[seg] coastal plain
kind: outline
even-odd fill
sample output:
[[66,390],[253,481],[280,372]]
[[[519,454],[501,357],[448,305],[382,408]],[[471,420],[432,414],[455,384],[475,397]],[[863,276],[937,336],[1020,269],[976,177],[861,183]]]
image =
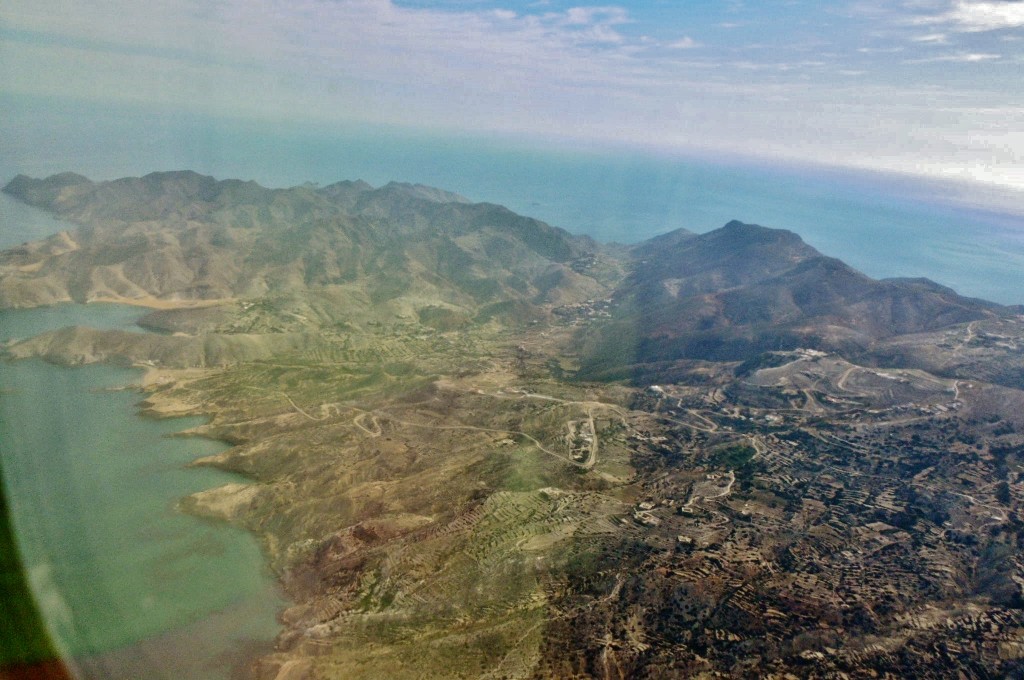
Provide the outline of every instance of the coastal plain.
[[9,359],[37,357],[63,365],[109,362],[146,368],[140,412],[150,417],[205,416],[207,422],[180,434],[226,441],[231,448],[191,463],[243,474],[246,480],[183,497],[179,509],[253,531],[289,599],[274,648],[247,671],[260,680],[342,678],[1015,677],[1024,672],[1024,521],[1024,309],[967,298],[925,279],[872,279],[813,249],[793,233],[734,221],[706,235],[677,230],[633,246],[601,244],[498,207],[419,185],[370,186],[359,181],[276,190],[179,171],[99,183],[68,173],[41,180],[17,177],[4,191],[80,227],[0,253],[0,307],[27,308],[64,302],[128,301],[154,309],[139,322],[152,333],[72,327],[10,342],[3,349]]

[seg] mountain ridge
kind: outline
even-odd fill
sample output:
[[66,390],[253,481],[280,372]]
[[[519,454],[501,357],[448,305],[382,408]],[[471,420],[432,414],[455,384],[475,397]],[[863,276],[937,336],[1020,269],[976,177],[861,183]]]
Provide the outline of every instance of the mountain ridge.
[[633,248],[639,258],[615,294],[619,302],[610,324],[582,329],[577,340],[586,349],[581,375],[593,378],[621,373],[624,367],[682,360],[745,361],[760,353],[805,347],[862,357],[871,353],[877,344],[889,338],[1016,314],[1020,309],[960,296],[955,291],[926,279],[873,279],[837,259],[820,253],[792,232],[733,221],[714,231],[696,235],[683,233],[668,236],[675,248],[652,247],[649,242]]
[[[392,182],[378,188],[359,180],[269,190],[252,181],[220,180],[190,171],[172,171],[99,183],[72,172],[35,180],[20,174],[4,187],[4,192],[80,225],[78,230],[0,253],[0,307],[25,307],[64,301],[147,301],[155,306],[221,305],[225,311],[206,316],[222,321],[202,328],[223,333],[240,300],[272,299],[273,314],[241,330],[299,333],[340,324],[409,316],[450,330],[478,319],[500,319],[513,324],[550,318],[557,310],[584,309],[606,298],[608,320],[588,322],[575,331],[582,378],[624,377],[634,367],[692,360],[746,361],[762,353],[807,347],[865,358],[893,338],[1017,314],[1021,309],[965,297],[926,278],[874,279],[806,244],[795,232],[736,221],[700,235],[680,228],[626,248],[605,246],[495,204],[474,203],[457,194],[417,184]],[[156,322],[177,329],[195,330],[194,322],[171,314]]]
[[[472,203],[456,194],[419,185],[393,182],[377,189],[362,181],[335,183],[322,188],[267,189],[253,182],[217,180],[187,170],[95,183],[79,175],[65,173],[40,180],[18,176],[4,187],[5,193],[80,225],[69,247],[58,248],[57,237],[4,253],[0,305],[24,307],[69,300],[112,299],[208,300],[258,296],[271,292],[367,281],[368,296],[378,302],[406,295],[418,287],[453,305],[473,308],[499,297],[531,302],[546,295],[574,298],[596,292],[600,284],[567,266],[573,259],[597,248],[594,242],[492,204]],[[562,286],[533,285],[538,276],[549,279],[554,271],[563,279]]]

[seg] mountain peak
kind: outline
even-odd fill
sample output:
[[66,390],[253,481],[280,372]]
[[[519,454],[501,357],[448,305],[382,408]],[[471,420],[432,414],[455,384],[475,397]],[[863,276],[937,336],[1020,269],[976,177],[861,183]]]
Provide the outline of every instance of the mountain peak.
[[[7,276],[0,268],[0,306],[7,297],[18,304],[54,299],[145,297],[186,300],[251,297],[273,290],[308,294],[311,289],[344,284],[363,291],[362,300],[378,304],[402,298],[398,306],[416,304],[405,298],[426,297],[473,312],[483,304],[504,300],[535,304],[592,298],[603,292],[602,283],[567,265],[594,245],[588,240],[490,204],[471,204],[459,195],[422,185],[393,182],[377,189],[364,182],[339,182],[320,189],[307,185],[283,189],[267,189],[253,182],[217,179],[191,171],[171,171],[94,183],[73,174],[40,180],[20,176],[11,185],[18,198],[88,228],[77,239],[74,261],[47,268],[41,264],[24,278],[20,269]],[[40,263],[60,256],[41,246],[31,255]],[[108,275],[110,266],[117,267],[118,277]]]
[[45,188],[52,189],[57,189],[82,184],[92,184],[91,180],[79,174],[71,172],[64,172],[42,179],[33,178],[23,174],[16,175],[3,189],[4,192],[20,198],[22,193]]
[[79,188],[90,188],[95,186],[87,177],[71,172],[64,172],[42,179],[38,179],[19,174],[3,187],[2,191],[30,205],[45,207],[63,198],[69,191],[73,193]]
[[320,191],[326,193],[331,193],[337,191],[348,191],[352,190],[359,191],[370,191],[374,187],[364,180],[358,180],[343,180],[328,185],[321,188]]
[[765,227],[757,224],[745,223],[738,220],[732,220],[720,228],[701,235],[709,239],[727,239],[732,242],[771,243],[782,245],[806,245],[799,235],[789,230]]
[[678,228],[673,230],[653,237],[636,245],[632,246],[631,250],[635,257],[639,259],[645,259],[651,257],[657,257],[658,254],[666,250],[673,250],[677,248],[683,243],[697,236],[694,232],[682,228]]
[[672,232],[641,243],[633,249],[634,258],[644,261],[634,271],[633,280],[640,284],[648,296],[661,288],[666,280],[673,281],[671,288],[677,294],[702,294],[742,285],[748,285],[771,278],[805,260],[822,256],[815,249],[805,243],[793,232],[740,222],[733,220],[721,228],[699,235],[689,235],[685,232]]
[[457,194],[421,184],[392,181],[377,190],[383,193],[398,193],[436,203],[470,203],[469,199]]
[[176,170],[172,171],[157,171],[146,174],[141,179],[144,181],[152,183],[174,181],[216,182],[217,180],[211,176],[201,174],[192,170]]

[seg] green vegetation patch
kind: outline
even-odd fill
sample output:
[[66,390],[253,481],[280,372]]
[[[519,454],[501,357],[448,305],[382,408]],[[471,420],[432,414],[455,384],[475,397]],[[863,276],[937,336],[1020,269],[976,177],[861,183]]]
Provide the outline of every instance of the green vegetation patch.
[[441,332],[446,332],[456,330],[462,328],[469,322],[469,318],[466,314],[446,307],[434,306],[429,306],[418,310],[417,313],[421,324],[435,329]]
[[743,468],[748,465],[756,454],[756,450],[752,446],[744,444],[733,444],[714,450],[711,455],[711,462],[716,465],[730,468],[736,470]]

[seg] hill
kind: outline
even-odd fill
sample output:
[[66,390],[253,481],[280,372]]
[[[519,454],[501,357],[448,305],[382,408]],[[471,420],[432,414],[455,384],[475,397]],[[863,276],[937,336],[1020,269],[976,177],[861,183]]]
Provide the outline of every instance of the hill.
[[348,317],[357,311],[386,305],[391,312],[415,312],[429,302],[472,316],[487,304],[512,300],[527,305],[582,299],[599,291],[603,284],[571,267],[573,261],[597,250],[593,242],[492,204],[474,203],[454,194],[418,185],[392,183],[376,189],[363,182],[342,182],[321,188],[306,186],[270,190],[255,183],[216,179],[184,170],[97,183],[70,172],[38,180],[19,175],[4,188],[5,193],[82,227],[0,254],[0,307],[29,307],[63,301],[121,300],[173,306],[196,301],[221,301],[281,294],[302,295],[312,290],[345,289],[345,309],[325,310],[329,317]]
[[662,236],[634,247],[630,273],[616,291],[616,305],[611,324],[587,328],[579,336],[585,351],[584,375],[596,376],[630,366],[684,359],[743,361],[766,351],[791,350],[803,347],[861,356],[869,354],[878,342],[895,336],[932,331],[975,321],[1013,315],[1016,309],[965,297],[926,279],[872,279],[834,258],[824,256],[792,232],[734,221],[706,234],[679,233]]

